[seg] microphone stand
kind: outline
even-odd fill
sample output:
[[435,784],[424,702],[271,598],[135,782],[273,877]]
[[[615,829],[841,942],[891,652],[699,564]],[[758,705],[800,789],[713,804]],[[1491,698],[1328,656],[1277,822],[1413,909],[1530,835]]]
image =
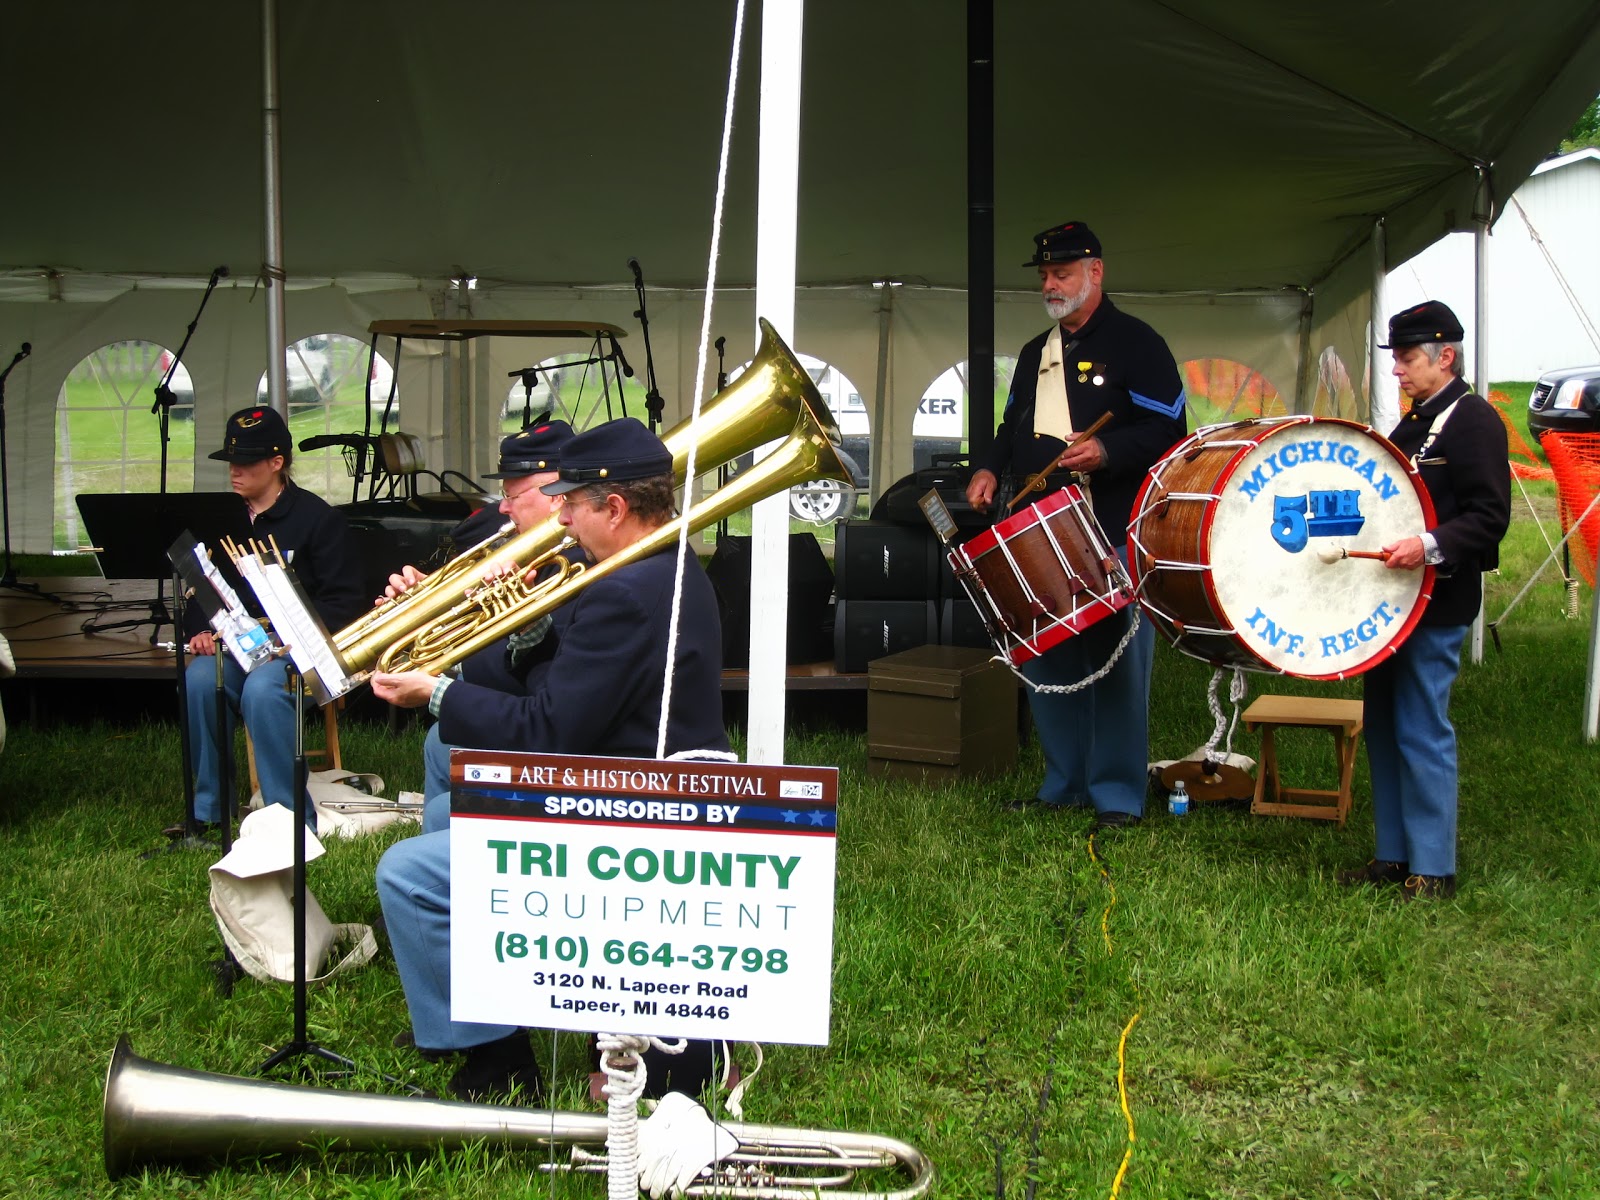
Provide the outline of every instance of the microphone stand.
[[531,392],[538,382],[537,364],[533,366],[518,369],[508,372],[508,377],[520,380],[525,392],[522,427],[527,428],[531,423]]
[[658,390],[651,345],[645,288],[638,259],[629,258],[628,264],[633,275],[639,306],[632,315],[640,321],[645,346],[647,381],[646,408],[651,432],[657,431],[662,421],[665,403]]
[[[213,269],[193,320],[188,324],[185,336],[165,374],[155,389],[155,400],[150,410],[153,415],[158,415],[160,451],[159,485],[158,494],[167,494],[170,432],[170,409],[177,400],[170,386],[211,294],[220,279],[228,276],[228,269],[223,266]],[[174,621],[164,603],[164,591],[165,575],[157,578],[157,593],[151,604],[151,616],[152,630],[148,641],[155,646],[161,626]],[[180,638],[183,631],[174,623],[174,638]]]
[[4,572],[0,579],[0,587],[40,595],[41,591],[38,585],[18,583],[14,570],[9,519],[9,484],[8,457],[6,449],[5,398],[5,380],[16,366],[31,353],[31,343],[24,342],[12,361],[0,374],[0,508],[3,512],[4,536]]

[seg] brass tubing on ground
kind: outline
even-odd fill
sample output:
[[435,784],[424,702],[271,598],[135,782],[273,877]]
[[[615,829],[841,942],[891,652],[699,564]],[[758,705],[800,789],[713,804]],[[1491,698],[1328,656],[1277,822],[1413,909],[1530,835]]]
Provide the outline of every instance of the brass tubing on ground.
[[[759,321],[762,337],[758,353],[740,377],[705,404],[694,432],[698,439],[697,470],[703,474],[788,434],[804,417],[838,443],[838,427],[809,375],[765,319]],[[417,633],[462,602],[484,568],[494,559],[509,559],[525,565],[558,546],[566,533],[553,517],[485,553],[484,543],[450,561],[435,575],[449,574],[436,585],[432,576],[392,605],[366,616],[335,634],[332,642],[348,674],[372,669],[390,646]],[[674,479],[683,485],[690,448],[691,421],[685,420],[662,437],[672,455]]]
[[[582,1170],[602,1169],[608,1122],[600,1115],[313,1088],[184,1069],[139,1058],[122,1038],[116,1046],[107,1072],[103,1112],[103,1159],[108,1178],[120,1179],[148,1165],[236,1160],[300,1152],[429,1152],[483,1142],[501,1148],[539,1150],[543,1158],[555,1147],[587,1151]],[[872,1134],[729,1123],[725,1124],[742,1148],[717,1168],[717,1178],[692,1183],[687,1195],[743,1197],[753,1200],[807,1200],[823,1188],[836,1200],[917,1200],[930,1190],[935,1172],[926,1156],[905,1142]],[[857,1185],[860,1175],[890,1173],[888,1190],[833,1190],[830,1184]],[[556,1164],[556,1169],[575,1169],[570,1161]]]

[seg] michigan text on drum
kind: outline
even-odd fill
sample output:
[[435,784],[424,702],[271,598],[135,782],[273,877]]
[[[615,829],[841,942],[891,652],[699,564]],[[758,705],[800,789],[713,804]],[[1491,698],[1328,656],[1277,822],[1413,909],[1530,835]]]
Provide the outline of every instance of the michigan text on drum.
[[1346,467],[1372,485],[1381,499],[1389,500],[1401,495],[1400,488],[1374,457],[1364,455],[1353,446],[1329,440],[1310,439],[1290,443],[1268,455],[1249,475],[1240,481],[1240,491],[1253,501],[1273,478],[1295,467],[1306,464],[1326,462]]

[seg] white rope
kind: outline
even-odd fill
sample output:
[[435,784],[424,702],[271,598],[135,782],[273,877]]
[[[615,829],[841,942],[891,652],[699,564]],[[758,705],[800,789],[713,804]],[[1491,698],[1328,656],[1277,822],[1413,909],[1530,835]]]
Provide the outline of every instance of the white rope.
[[715,199],[702,324],[690,422],[689,448],[684,477],[684,495],[659,725],[656,758],[665,756],[685,564],[687,555],[693,487],[696,476],[697,439],[695,433],[702,406],[726,187],[726,182],[745,8],[744,0],[738,0],[736,12]]
[[638,1098],[646,1084],[646,1068],[641,1054],[652,1046],[669,1053],[682,1053],[688,1043],[681,1039],[671,1044],[649,1036],[597,1033],[597,1044],[601,1052],[600,1067],[608,1080],[602,1090],[608,1098],[607,1122],[608,1200],[638,1200]]
[[1222,667],[1215,668],[1209,683],[1207,694],[1208,706],[1214,718],[1213,734],[1203,747],[1208,760],[1214,757],[1213,753],[1226,732],[1227,742],[1223,749],[1224,761],[1232,757],[1233,738],[1240,715],[1240,705],[1247,693],[1247,685],[1243,668],[1234,666],[1229,698],[1232,708],[1231,722],[1224,714],[1218,696],[1221,680],[1227,670]]
[[1132,617],[1129,627],[1105,665],[1094,673],[1075,683],[1067,685],[1039,684],[1029,679],[1003,655],[995,655],[992,660],[1006,666],[1031,690],[1038,693],[1064,695],[1075,693],[1099,681],[1111,671],[1130,644],[1140,625],[1140,613],[1137,605],[1130,605]]

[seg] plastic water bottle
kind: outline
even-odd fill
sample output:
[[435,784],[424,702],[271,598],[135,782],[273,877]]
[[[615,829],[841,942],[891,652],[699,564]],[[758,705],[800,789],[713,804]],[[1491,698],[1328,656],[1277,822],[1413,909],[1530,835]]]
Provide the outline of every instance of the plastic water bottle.
[[1187,815],[1189,811],[1189,798],[1184,780],[1178,779],[1175,783],[1168,800],[1169,814],[1175,817],[1182,817]]

